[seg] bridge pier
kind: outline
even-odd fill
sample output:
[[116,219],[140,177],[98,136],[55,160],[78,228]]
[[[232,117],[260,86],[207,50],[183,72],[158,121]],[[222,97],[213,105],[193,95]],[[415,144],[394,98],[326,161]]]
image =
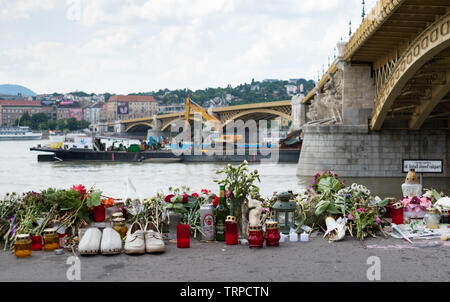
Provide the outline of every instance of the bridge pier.
[[297,172],[297,176],[311,176],[319,172],[330,170],[342,177],[403,177],[402,164],[402,159],[428,159],[443,160],[444,174],[430,175],[441,177],[450,177],[450,130],[422,130],[418,131],[400,130],[392,130],[370,131],[367,125],[333,125],[331,126],[304,126],[305,135]]

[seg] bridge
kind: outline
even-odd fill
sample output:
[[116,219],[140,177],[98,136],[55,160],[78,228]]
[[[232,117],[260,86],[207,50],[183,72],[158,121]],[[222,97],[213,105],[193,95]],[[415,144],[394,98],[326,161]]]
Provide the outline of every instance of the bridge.
[[[241,105],[215,108],[212,109],[212,114],[217,117],[223,128],[231,121],[238,120],[248,121],[246,120],[272,120],[276,118],[281,117],[292,121],[292,113],[291,100],[286,101],[282,101]],[[160,130],[163,131],[170,130],[171,125],[177,121],[185,119],[185,112],[181,112],[179,113],[167,114],[137,119],[128,120],[124,120],[120,122],[123,132],[145,132],[150,129],[154,129],[156,124],[155,119],[160,122]],[[194,112],[191,112],[189,117],[190,121],[195,119]]]
[[[317,95],[323,92],[329,82],[341,77],[338,73],[343,71],[345,65],[356,70],[346,74],[343,93],[350,92],[344,98],[343,111],[350,108],[370,109],[370,126],[372,130],[398,128],[416,130],[429,126],[431,128],[450,128],[450,2],[446,0],[380,0],[349,41],[338,46],[341,50],[341,58],[330,67],[315,89],[301,101],[310,105]],[[367,80],[352,78],[358,76],[371,76]],[[359,84],[361,89],[351,87]],[[365,68],[366,72],[360,71]]]
[[[297,173],[301,175],[311,175],[318,171],[331,169],[343,176],[402,176],[402,159],[441,159],[444,164],[444,173],[436,176],[450,176],[450,0],[379,0],[374,8],[347,42],[339,42],[337,46],[339,55],[313,90],[305,97],[297,102],[303,113],[305,139]],[[313,126],[315,120],[331,119],[329,125]]]

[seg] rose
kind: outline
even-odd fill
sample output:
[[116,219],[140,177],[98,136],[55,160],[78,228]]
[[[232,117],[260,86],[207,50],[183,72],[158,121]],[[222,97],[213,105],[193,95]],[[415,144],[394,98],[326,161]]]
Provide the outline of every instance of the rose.
[[351,221],[355,220],[355,217],[351,215],[353,214],[349,213],[347,218],[348,218],[349,221]]
[[212,204],[217,207],[219,204],[219,198],[216,196],[214,196],[213,199]]
[[176,196],[172,194],[171,195],[167,195],[164,199],[165,202],[170,203],[171,203],[171,199]]
[[201,192],[202,193],[206,195],[209,195],[209,191],[206,189],[202,189]]
[[194,193],[190,196],[197,198],[199,198],[199,194],[195,193]]
[[188,194],[184,194],[182,198],[182,203],[188,203],[189,201],[189,195]]

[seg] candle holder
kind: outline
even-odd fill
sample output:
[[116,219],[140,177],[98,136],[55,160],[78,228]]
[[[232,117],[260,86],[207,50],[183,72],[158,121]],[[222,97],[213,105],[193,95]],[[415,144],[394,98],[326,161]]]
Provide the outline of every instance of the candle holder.
[[176,230],[177,228],[177,247],[180,248],[190,248],[190,225],[186,224],[179,224],[181,225],[177,225]]
[[94,221],[97,222],[104,222],[106,217],[106,211],[104,206],[102,205],[94,207]]
[[267,246],[271,246],[275,247],[279,246],[279,242],[281,237],[280,234],[278,227],[278,223],[276,222],[267,222],[266,225],[266,235],[265,237]]
[[225,224],[225,240],[227,245],[237,245],[238,243],[239,232],[238,227],[237,218],[233,216],[227,216]]
[[392,223],[399,225],[400,225],[404,223],[404,208],[402,204],[398,202],[399,203],[395,203],[392,207],[391,214],[392,212]]
[[261,248],[263,247],[264,239],[263,231],[261,226],[249,226],[249,233],[248,240],[250,249],[251,248]]
[[33,251],[38,251],[42,250],[43,244],[42,239],[43,241],[42,236],[31,236],[32,248]]

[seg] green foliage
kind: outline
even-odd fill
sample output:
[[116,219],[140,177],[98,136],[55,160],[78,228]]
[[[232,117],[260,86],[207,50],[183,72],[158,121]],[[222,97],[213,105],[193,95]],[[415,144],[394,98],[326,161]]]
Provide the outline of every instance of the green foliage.
[[338,180],[334,177],[328,177],[320,179],[318,186],[318,191],[326,196],[329,196],[330,194],[338,192],[342,187],[342,185],[339,180]]
[[219,180],[213,180],[220,185],[224,185],[226,189],[231,192],[231,199],[239,200],[243,203],[248,197],[253,198],[259,198],[259,187],[253,183],[256,181],[260,182],[260,177],[257,170],[250,172],[248,168],[248,162],[244,161],[241,165],[235,167],[230,164],[223,169],[216,172],[216,174],[225,174],[225,179]]
[[101,199],[102,201],[101,195],[102,197],[102,192],[100,191],[95,191],[89,195],[87,199],[87,207],[89,208],[99,206],[101,205]]
[[[200,105],[202,106],[211,99],[218,97],[224,100],[227,94],[234,96],[235,98],[232,103],[227,105],[247,104],[285,100],[287,100],[291,98],[286,91],[285,85],[289,85],[289,82],[280,80],[273,82],[260,82],[253,79],[252,80],[251,84],[242,84],[233,88],[230,84],[225,88],[207,88],[203,90],[198,90],[191,92],[191,98]],[[146,93],[153,95],[164,104],[179,104],[184,103],[187,93],[186,89],[181,89],[168,92],[162,89],[156,92]],[[301,79],[294,84],[297,85],[304,84],[305,94],[315,87],[314,81]]]

